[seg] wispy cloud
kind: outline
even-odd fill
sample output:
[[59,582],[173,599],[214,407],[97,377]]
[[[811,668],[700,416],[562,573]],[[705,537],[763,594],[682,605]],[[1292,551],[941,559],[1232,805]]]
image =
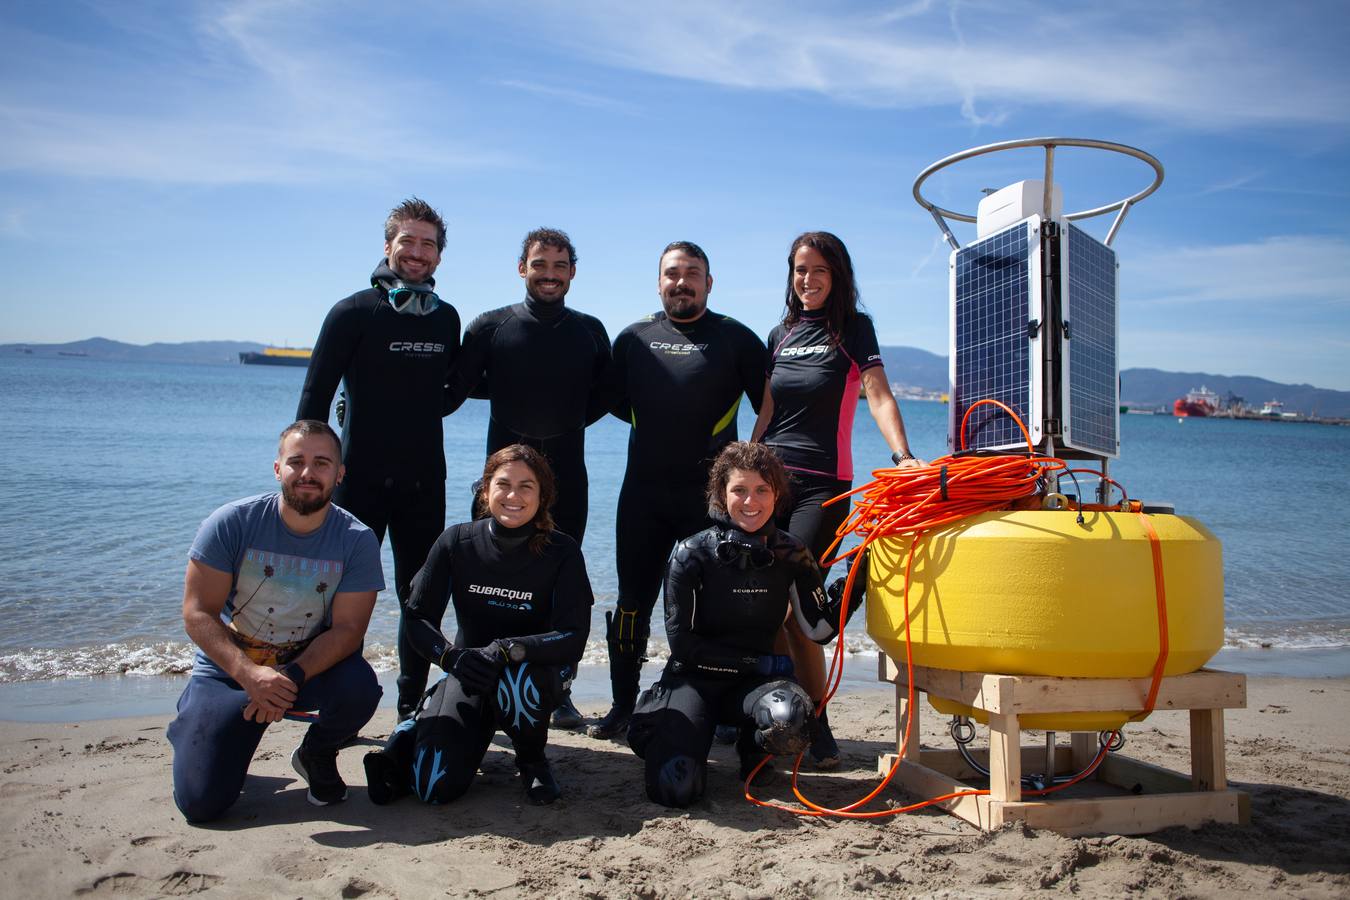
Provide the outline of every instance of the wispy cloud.
[[205,9],[211,14],[196,18],[187,6],[176,9],[177,28],[132,15],[109,17],[115,40],[105,33],[96,45],[80,45],[70,38],[31,33],[10,44],[12,75],[0,82],[0,124],[7,138],[0,145],[0,169],[203,184],[302,182],[340,179],[401,167],[437,169],[504,164],[506,156],[465,147],[448,134],[436,140],[390,139],[405,132],[406,109],[389,99],[430,93],[429,83],[408,75],[397,59],[331,34],[316,41],[314,18],[296,4],[244,3]]
[[[654,16],[645,7],[607,2],[571,4],[551,17],[547,13],[518,24],[580,56],[623,68],[745,89],[814,91],[852,102],[905,108],[955,102],[972,123],[993,123],[1006,119],[1008,104],[1063,104],[1132,114],[1188,127],[1284,123],[1344,125],[1350,120],[1350,96],[1344,89],[1347,67],[1334,34],[1345,31],[1345,15],[1336,4],[1185,6],[1161,2],[1046,5],[1028,2],[909,5],[893,17],[804,4],[777,7],[769,16],[759,4],[690,1],[680,16]],[[991,103],[995,112],[978,111]]]
[[522,91],[582,107],[602,110],[635,116],[640,114],[639,108],[633,104],[607,96],[578,90],[513,79],[496,82],[500,86]]
[[1287,314],[1294,305],[1344,310],[1350,307],[1350,239],[1315,235],[1310,236],[1276,236],[1254,242],[1211,246],[1192,246],[1141,253],[1126,261],[1122,278],[1131,283],[1128,292],[1133,302],[1156,305],[1270,303],[1270,316]]

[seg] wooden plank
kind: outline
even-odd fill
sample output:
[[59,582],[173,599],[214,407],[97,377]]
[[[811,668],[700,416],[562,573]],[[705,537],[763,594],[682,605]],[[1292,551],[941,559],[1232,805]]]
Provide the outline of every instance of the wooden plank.
[[[1018,676],[1015,688],[1015,699],[1010,698],[1011,705],[1001,710],[1020,714],[1089,711],[1141,710],[1151,685],[1150,678],[1122,679],[1054,678]],[[1243,708],[1246,703],[1245,676],[1218,672],[1199,672],[1162,679],[1155,706],[1157,710],[1203,708]]]
[[[904,752],[907,759],[918,762],[921,750],[920,730],[923,695],[916,690],[914,704],[908,703],[908,685],[896,684],[895,691],[896,753]],[[903,745],[907,715],[913,715],[913,724],[910,730],[910,743],[907,747]]]
[[[904,799],[905,804],[924,799],[973,789],[969,785],[922,765],[903,761],[891,785],[900,787],[913,798]],[[934,805],[934,809],[943,810],[983,830],[990,830],[1002,826],[1002,817],[995,821],[991,814],[990,799],[986,796],[968,796],[953,799]],[[878,772],[883,775],[889,772],[896,758],[896,754],[882,754],[878,760]]]
[[1070,764],[1072,771],[1076,773],[1083,770],[1092,760],[1096,756],[1099,746],[1097,735],[1091,732],[1073,732],[1071,736],[1071,751]]
[[[987,711],[1019,714],[1092,711],[1136,710],[1141,708],[1151,685],[1150,678],[1121,679],[1069,678],[963,672],[916,666],[913,673],[916,686],[929,693]],[[1246,677],[1240,674],[1203,669],[1190,674],[1166,677],[1161,684],[1155,708],[1160,710],[1202,708],[1244,708],[1246,704]],[[882,679],[899,684],[906,680],[903,672],[892,660]]]
[[1079,799],[1001,804],[1002,817],[1007,821],[1023,821],[1032,827],[1048,829],[1070,836],[1093,834],[1146,834],[1177,825],[1195,829],[1208,822],[1243,824],[1243,795],[1237,791],[1217,791],[1135,797]]
[[1221,791],[1227,787],[1226,778],[1225,743],[1223,713],[1222,709],[1193,709],[1190,713],[1190,739],[1192,783],[1196,791]]
[[[922,755],[917,761],[947,775],[964,781],[985,780],[986,776],[969,765],[957,749],[923,750]],[[1043,773],[1045,758],[1045,753],[1042,747],[1026,746],[1021,748],[1021,767],[1024,774],[1028,772]],[[1072,765],[1071,748],[1059,745],[1056,749],[1056,769],[1062,773],[1067,773]],[[985,747],[969,749],[970,756],[985,769],[989,769],[989,752]]]
[[878,680],[884,682],[895,683],[899,674],[899,668],[896,662],[884,652],[878,653]]
[[1016,714],[991,713],[989,717],[990,737],[989,759],[990,777],[990,795],[993,801],[1016,801],[1021,799],[1022,759],[1020,749],[1020,728]]
[[1156,765],[1116,754],[1109,754],[1103,761],[1096,774],[1098,780],[1127,791],[1148,795],[1187,792],[1192,790],[1191,780],[1184,775]]

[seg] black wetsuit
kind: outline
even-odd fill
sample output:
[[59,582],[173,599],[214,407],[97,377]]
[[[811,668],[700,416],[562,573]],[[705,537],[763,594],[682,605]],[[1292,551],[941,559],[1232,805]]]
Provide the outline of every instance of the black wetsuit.
[[769,379],[774,414],[761,440],[775,449],[790,472],[792,494],[787,508],[779,514],[776,524],[791,531],[806,543],[818,561],[834,539],[836,530],[850,511],[847,501],[823,508],[821,503],[852,488],[852,427],[857,408],[862,371],[882,364],[873,324],[869,316],[859,313],[841,336],[831,332],[824,310],[803,312],[801,319],[790,327],[780,324],[770,332],[768,343],[771,357]]
[[764,346],[748,328],[730,317],[710,312],[691,323],[674,323],[662,311],[625,328],[614,341],[613,385],[617,404],[613,414],[631,423],[626,470],[616,513],[616,561],[619,597],[608,636],[614,706],[629,711],[636,701],[642,662],[650,632],[650,619],[667,559],[675,542],[709,525],[705,492],[710,462],[726,444],[737,439],[737,414],[743,394],[757,411],[763,394],[767,354]]
[[[346,475],[332,499],[373,530],[381,542],[389,531],[394,562],[394,586],[400,602],[407,599],[412,579],[445,524],[445,467],[442,422],[445,386],[460,348],[460,318],[454,307],[444,301],[427,315],[400,314],[389,304],[386,290],[375,282],[396,277],[383,261],[372,274],[372,287],[341,300],[328,312],[315,345],[296,414],[297,418],[326,421],[340,380],[344,385],[346,401],[342,440]],[[399,709],[406,713],[425,689],[427,664],[409,646],[401,620],[399,634]]]
[[465,329],[464,344],[447,397],[448,410],[457,408],[467,396],[485,394],[490,401],[487,454],[514,443],[525,443],[541,450],[548,458],[556,476],[558,492],[552,513],[557,528],[582,543],[587,519],[588,481],[584,457],[584,428],[604,415],[611,403],[607,380],[610,358],[608,334],[598,319],[565,306],[563,302],[540,302],[529,296],[523,302],[481,314]]
[[785,680],[783,676],[770,674],[774,643],[790,606],[807,636],[824,644],[837,635],[837,602],[832,606],[821,583],[820,572],[801,541],[770,524],[749,536],[723,521],[676,544],[666,574],[664,600],[671,657],[658,683],[642,695],[629,728],[629,744],[645,761],[645,780],[649,798],[665,805],[685,806],[702,792],[707,758],[717,724],[737,725],[740,730],[738,746],[743,758],[754,751],[754,724],[749,717],[749,703],[767,685]]
[[[524,658],[507,665],[489,695],[469,693],[454,673],[448,673],[428,694],[413,726],[393,735],[387,749],[410,778],[407,787],[427,802],[446,803],[467,791],[495,731],[500,727],[512,741],[519,766],[543,761],[550,712],[562,697],[563,683],[573,675],[572,667],[584,649],[590,625],[591,589],[580,550],[572,539],[555,531],[540,555],[528,545],[533,525],[507,530],[490,518],[453,526],[440,535],[416,579],[405,607],[412,644],[428,661],[443,662],[461,648],[483,647],[498,639],[521,645]],[[457,647],[441,631],[441,620],[450,601],[454,606],[458,628]]]

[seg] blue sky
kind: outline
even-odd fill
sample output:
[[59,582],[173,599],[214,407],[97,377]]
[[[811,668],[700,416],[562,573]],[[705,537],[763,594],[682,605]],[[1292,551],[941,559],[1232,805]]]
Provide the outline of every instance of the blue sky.
[[[450,243],[436,278],[466,320],[522,296],[514,262],[522,233],[540,223],[569,230],[582,257],[568,302],[601,318],[612,334],[655,307],[658,250],[673,239],[695,240],[709,252],[716,281],[711,304],[765,334],[781,311],[788,243],[803,229],[832,229],[847,241],[882,342],[947,352],[947,249],[930,217],[910,197],[914,177],[931,162],[977,144],[1048,135],[1097,138],[1138,146],[1160,158],[1168,173],[1161,190],[1132,211],[1115,243],[1122,263],[1122,365],[1249,375],[1350,390],[1350,4],[1338,2],[991,2],[866,4],[686,2],[666,13],[635,3],[35,2],[8,0],[0,15],[0,240],[2,341],[240,339],[308,346],[331,303],[364,286],[381,252],[383,215],[405,195],[423,196],[447,216]],[[1092,208],[1143,188],[1151,173],[1138,161],[1063,149],[1057,167],[1069,209]],[[1022,151],[969,163],[930,182],[935,202],[973,212],[981,189],[1039,176],[1039,151]],[[1109,217],[1086,224],[1103,237]]]

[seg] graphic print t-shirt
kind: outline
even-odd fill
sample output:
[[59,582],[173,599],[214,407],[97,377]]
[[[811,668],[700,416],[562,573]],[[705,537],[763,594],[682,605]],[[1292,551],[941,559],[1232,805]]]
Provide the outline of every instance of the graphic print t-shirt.
[[[344,510],[332,505],[322,527],[304,536],[291,531],[280,518],[280,494],[272,493],[236,501],[219,508],[201,524],[188,556],[216,570],[233,573],[233,585],[221,617],[236,643],[255,663],[274,667],[298,656],[313,638],[331,626],[331,603],[337,592],[379,591],[385,586],[375,534]],[[199,649],[194,660],[193,675],[229,677]]]

